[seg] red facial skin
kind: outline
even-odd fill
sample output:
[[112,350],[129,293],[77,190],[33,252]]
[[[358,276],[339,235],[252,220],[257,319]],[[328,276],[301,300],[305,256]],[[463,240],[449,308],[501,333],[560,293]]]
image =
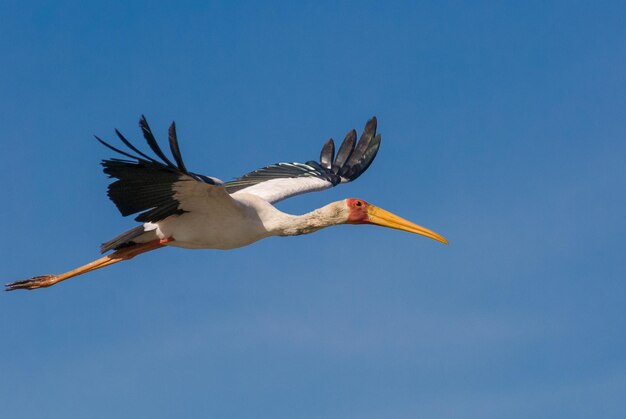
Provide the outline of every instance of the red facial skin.
[[348,224],[365,224],[369,223],[368,210],[369,204],[365,201],[361,199],[350,198],[346,200],[349,209]]

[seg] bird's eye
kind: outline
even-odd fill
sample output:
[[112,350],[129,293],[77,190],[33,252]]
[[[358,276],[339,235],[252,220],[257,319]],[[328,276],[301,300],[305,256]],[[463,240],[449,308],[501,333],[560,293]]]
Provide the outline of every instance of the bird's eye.
[[356,204],[356,206],[360,206],[358,207],[362,206],[362,202],[361,201],[357,201]]

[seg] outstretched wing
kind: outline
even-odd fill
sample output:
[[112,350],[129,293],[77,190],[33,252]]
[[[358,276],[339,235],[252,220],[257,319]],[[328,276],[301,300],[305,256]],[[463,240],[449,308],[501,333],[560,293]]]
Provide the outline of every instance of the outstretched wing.
[[129,159],[110,158],[102,161],[103,170],[109,177],[117,179],[108,186],[108,196],[115,204],[123,216],[140,213],[134,220],[141,222],[156,222],[171,216],[190,211],[209,211],[216,205],[237,207],[236,203],[224,189],[222,182],[217,179],[193,173],[186,169],[179,149],[175,125],[173,122],[169,129],[169,146],[176,165],[161,150],[144,116],[142,116],[139,122],[144,138],[158,159],[149,156],[130,143],[119,131],[115,131],[122,143],[135,154],[121,150],[96,137],[105,146]]
[[376,133],[377,123],[376,117],[372,117],[366,124],[360,139],[356,143],[356,130],[348,132],[336,155],[334,142],[332,138],[327,141],[321,151],[319,163],[314,161],[309,161],[305,163],[279,163],[261,168],[224,184],[226,191],[232,194],[247,193],[256,195],[272,203],[300,194],[327,189],[339,184],[353,181],[366,171],[376,156],[380,145],[381,135]]

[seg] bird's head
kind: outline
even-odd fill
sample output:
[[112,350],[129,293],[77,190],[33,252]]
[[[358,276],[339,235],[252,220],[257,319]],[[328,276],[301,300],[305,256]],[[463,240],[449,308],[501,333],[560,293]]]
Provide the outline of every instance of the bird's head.
[[346,205],[348,209],[348,215],[347,224],[372,224],[395,229],[401,230],[420,235],[448,244],[448,241],[440,235],[434,232],[395,215],[387,211],[368,203],[362,199],[350,198],[345,200]]

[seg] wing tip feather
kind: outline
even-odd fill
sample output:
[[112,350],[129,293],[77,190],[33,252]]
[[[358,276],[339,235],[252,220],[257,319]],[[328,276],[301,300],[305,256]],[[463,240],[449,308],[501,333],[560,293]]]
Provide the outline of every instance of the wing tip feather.
[[[377,127],[377,116],[372,116],[366,123],[360,138],[356,143],[356,130],[349,131],[344,140],[333,165],[332,170],[341,177],[342,182],[350,182],[357,178],[368,169],[377,154],[380,145],[381,135],[376,133]],[[351,147],[349,154],[345,151]]]

